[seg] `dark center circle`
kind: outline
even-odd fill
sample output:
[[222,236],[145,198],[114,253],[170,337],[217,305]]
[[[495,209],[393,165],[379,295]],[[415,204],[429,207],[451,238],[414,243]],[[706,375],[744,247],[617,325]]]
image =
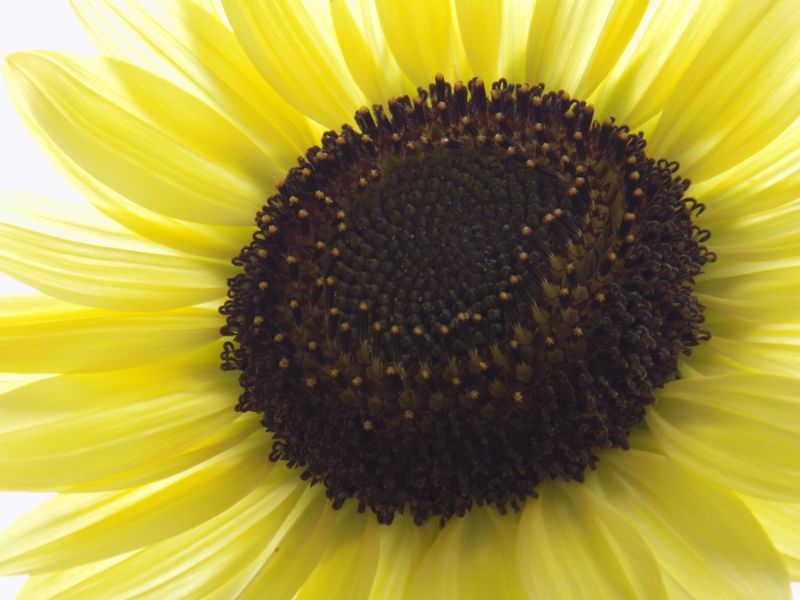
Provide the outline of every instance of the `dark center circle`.
[[347,125],[323,135],[321,146],[310,148],[256,217],[257,231],[234,262],[242,271],[229,281],[229,298],[221,309],[226,318],[223,369],[239,370],[242,390],[237,410],[257,412],[274,439],[269,459],[285,461],[313,483],[322,483],[335,508],[352,498],[387,524],[400,512],[410,512],[418,524],[434,516],[442,523],[480,503],[513,510],[545,479],[582,480],[600,448],[627,448],[629,431],[641,422],[655,391],[677,373],[677,357],[705,338],[702,307],[693,295],[694,279],[714,256],[704,245],[710,234],[691,222],[703,205],[685,195],[689,182],[677,175],[678,164],[646,157],[644,137],[610,120],[598,124],[592,107],[561,92],[544,92],[544,86],[510,85],[501,79],[488,93],[479,79],[452,85],[439,78],[412,100],[406,96],[355,114],[360,132]]
[[[465,357],[470,347],[484,347],[512,333],[514,307],[501,305],[497,297],[504,292],[521,300],[538,284],[535,271],[545,259],[523,236],[524,227],[539,232],[540,244],[548,242],[539,226],[544,215],[558,207],[556,183],[531,177],[525,165],[509,160],[501,153],[463,149],[434,151],[421,156],[402,159],[386,165],[384,178],[348,213],[346,232],[340,240],[341,255],[330,271],[336,279],[333,301],[350,323],[358,323],[364,303],[370,307],[370,322],[385,331],[373,349],[384,361],[438,360],[449,354]],[[405,332],[395,341],[389,330],[393,324]],[[470,317],[482,315],[486,322],[477,327]],[[519,256],[527,250],[532,258],[523,263]]]

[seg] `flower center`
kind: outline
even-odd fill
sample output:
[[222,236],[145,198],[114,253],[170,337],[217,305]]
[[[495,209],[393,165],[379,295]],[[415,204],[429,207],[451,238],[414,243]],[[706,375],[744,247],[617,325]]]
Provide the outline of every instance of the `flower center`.
[[323,136],[322,146],[309,149],[257,216],[258,231],[234,262],[243,271],[229,281],[229,299],[220,310],[227,318],[223,368],[240,370],[242,391],[237,410],[258,412],[274,439],[271,457],[302,469],[302,477],[323,483],[336,508],[352,497],[388,524],[398,512],[410,511],[417,523],[465,514],[475,503],[515,509],[545,479],[581,480],[599,448],[627,447],[627,437],[660,387],[677,371],[677,357],[704,338],[702,307],[692,295],[693,279],[713,256],[703,244],[710,234],[690,222],[703,205],[683,196],[690,182],[675,175],[677,164],[647,158],[642,137],[611,121],[596,123],[591,105],[536,87],[496,82],[488,95],[481,80],[451,85],[440,77],[416,98],[389,99],[388,108],[360,109],[355,116],[360,132],[348,126]]

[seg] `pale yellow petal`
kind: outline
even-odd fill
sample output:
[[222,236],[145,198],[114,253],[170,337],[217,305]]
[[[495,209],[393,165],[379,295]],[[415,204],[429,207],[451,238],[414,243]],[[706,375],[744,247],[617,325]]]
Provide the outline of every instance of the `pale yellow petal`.
[[800,116],[793,123],[764,148],[753,152],[751,156],[733,168],[713,178],[694,184],[690,189],[692,194],[703,200],[707,208],[701,217],[703,223],[715,230],[719,221],[735,218],[744,218],[780,208],[800,197]]
[[236,373],[219,371],[219,353],[213,344],[182,355],[133,368],[95,373],[77,373],[57,375],[31,376],[21,375],[23,384],[4,390],[0,398],[0,409],[3,415],[0,419],[0,433],[68,420],[71,415],[80,415],[118,409],[135,403],[163,397],[189,386],[202,386],[222,382],[236,389]]
[[589,97],[613,66],[632,37],[647,8],[647,2],[643,0],[605,0],[590,2],[573,0],[560,2],[536,2],[531,24],[527,49],[527,79],[534,82],[544,82],[549,89],[563,89],[580,98]]
[[[253,230],[253,226],[218,226],[187,222],[171,218],[149,210],[127,199],[101,183],[73,163],[72,173],[68,176],[74,179],[81,179],[78,186],[89,200],[102,212],[139,235],[158,243],[185,253],[228,261],[239,253],[242,247],[249,243]],[[64,162],[65,169],[69,168],[68,163]]]
[[723,598],[733,600],[749,600],[763,598],[790,600],[789,577],[770,541],[753,516],[736,496],[695,476],[678,466],[668,458],[644,451],[605,452],[590,482],[629,524],[635,527],[651,550],[665,575],[664,582],[670,598]]
[[[600,33],[596,35],[596,41],[579,83],[576,88],[576,94],[585,97],[590,96],[607,76],[610,71],[619,61],[623,52],[636,33],[649,5],[647,0],[617,0],[609,5],[607,11],[598,16],[605,19]],[[580,31],[588,31],[597,32],[597,27],[594,15],[581,14]]]
[[352,76],[370,103],[385,104],[388,98],[412,93],[416,89],[407,79],[391,53],[382,30],[375,5],[371,0],[331,0],[331,14],[341,52]]
[[706,267],[707,273],[697,279],[696,294],[701,303],[709,309],[708,314],[710,319],[714,319],[718,311],[723,316],[746,322],[759,323],[796,322],[798,314],[797,308],[800,304],[800,287],[791,283],[800,280],[800,259],[796,256],[772,261],[735,261],[723,255],[716,263]]
[[146,546],[188,530],[207,521],[240,500],[262,481],[272,464],[267,459],[269,437],[258,432],[248,440],[196,467],[170,478],[121,492],[59,494],[21,517],[0,534],[0,571],[4,573],[37,573],[67,568]]
[[574,599],[591,598],[637,599],[642,598],[666,598],[657,563],[641,536],[627,521],[627,513],[619,514],[589,494],[582,484],[549,484],[541,486],[539,498],[527,502],[519,527],[517,559],[529,597]]
[[162,214],[195,222],[228,225],[245,225],[252,222],[253,216],[282,172],[238,129],[213,109],[167,81],[127,63],[107,58],[71,58],[60,54],[41,51],[15,54],[7,58],[10,89],[20,112],[43,135],[69,155],[73,161],[100,181],[131,200]]
[[316,142],[305,117],[289,105],[267,84],[249,60],[234,35],[219,19],[192,0],[72,0],[73,7],[86,26],[87,30],[109,55],[132,62],[177,84],[200,98],[217,110],[243,131],[278,165],[287,170],[294,162],[295,158]]
[[760,277],[764,280],[776,279],[785,282],[798,281],[800,257],[794,256],[779,259],[773,256],[771,260],[733,260],[724,254],[713,263],[706,266],[697,288],[702,293],[718,293],[722,286],[727,289],[731,286],[736,286],[737,281],[741,279],[750,280],[756,276]]
[[800,109],[796,75],[800,62],[800,14],[795,0],[779,0],[775,2],[744,2],[724,20],[683,76],[664,107],[664,112],[650,140],[651,154],[677,160],[681,163],[683,175],[697,181],[714,176],[734,166],[768,144],[796,119]]
[[495,508],[475,507],[463,518],[454,518],[439,532],[413,578],[409,599],[424,600],[430,598],[457,598],[465,600],[480,600],[487,598],[502,600],[515,600],[527,597],[523,588],[520,572],[512,559],[515,547],[519,516],[515,514],[501,516]]
[[377,0],[376,4],[383,31],[392,53],[410,81],[417,86],[427,87],[437,73],[441,73],[450,80],[469,78],[472,74],[456,73],[457,60],[454,48],[451,7],[449,1],[407,0],[400,2],[393,0]]
[[210,343],[219,338],[220,316],[213,309],[187,308],[163,312],[139,313],[124,313],[85,308],[40,296],[17,295],[0,298],[0,362],[6,371],[26,373],[94,372],[128,367],[158,361]]
[[0,249],[0,271],[49,295],[73,303],[107,309],[137,311],[166,310],[224,298],[227,278],[233,275],[233,267],[221,261],[178,254],[124,232],[110,230],[92,207],[56,202],[24,195],[4,194],[0,217],[0,234],[5,242]]
[[508,81],[517,82],[540,83],[528,80],[527,65],[527,49],[532,17],[536,3],[529,0],[502,0],[503,8],[503,20],[499,42],[500,47],[498,73],[500,77],[505,77]]
[[743,373],[672,381],[657,394],[658,402],[648,410],[647,422],[655,438],[670,457],[720,485],[755,496],[784,501],[800,501],[800,409],[797,393],[800,388],[800,379],[771,373]]
[[39,600],[43,597],[55,598],[58,594],[104,570],[113,566],[137,552],[133,551],[75,567],[26,577],[25,582],[14,600]]
[[705,361],[724,358],[741,368],[753,371],[789,375],[800,373],[800,323],[776,324],[751,324],[728,320],[712,327],[713,335],[706,344],[710,350]]
[[709,316],[717,312],[724,316],[747,322],[759,323],[772,322],[793,322],[797,316],[797,307],[800,303],[800,287],[786,282],[798,281],[800,275],[800,268],[790,263],[764,264],[775,268],[762,268],[761,263],[751,264],[743,264],[737,275],[735,265],[728,271],[729,277],[699,277],[697,281],[696,294],[701,303],[709,309]]
[[46,379],[51,376],[44,374],[35,374],[0,372],[0,394],[4,394],[19,388],[43,379]]
[[506,20],[505,11],[509,8],[503,1],[489,2],[482,0],[455,0],[455,9],[461,36],[466,54],[475,75],[491,82],[502,77],[507,77],[507,73],[501,73],[499,69],[501,46],[498,41],[502,39],[503,31]]
[[[770,261],[785,261],[800,255],[800,200],[794,200],[782,206],[757,213],[744,214],[723,220],[717,219],[709,226],[712,231],[711,246],[720,259],[739,262],[748,261],[764,263]],[[760,199],[758,194],[752,198],[756,202]],[[798,197],[800,197],[800,185],[798,185]]]
[[[660,0],[651,3],[631,43],[599,87],[595,101],[598,115],[605,117],[613,116],[636,129],[661,112],[683,75],[698,57],[708,41],[717,35],[725,35],[720,25],[729,14],[738,13],[742,19],[752,23],[756,23],[768,2],[727,1],[723,2],[698,2],[694,0]],[[671,156],[673,160],[680,158]]]
[[330,0],[254,0],[246,3],[236,0],[224,0],[226,14],[241,45],[268,83],[289,103],[324,126],[334,128],[352,120],[353,112],[366,101],[352,78],[338,46],[330,12]]
[[378,560],[378,554],[380,546],[379,525],[372,514],[358,513],[355,509],[355,502],[351,502],[338,511],[332,535],[332,540],[325,554],[321,557],[317,566],[300,588],[296,600],[324,600],[331,598],[366,599],[373,584],[373,580]]
[[[256,413],[248,413],[228,422],[200,439],[193,445],[187,449],[163,456],[156,460],[125,471],[121,471],[104,478],[81,483],[77,489],[81,491],[101,491],[118,490],[141,485],[178,474],[194,467],[235,446],[255,432],[264,433],[264,429]],[[39,488],[43,490],[48,489],[46,472],[42,477]],[[74,491],[74,486],[69,490]]]
[[[126,228],[144,238],[188,254],[226,260],[238,254],[245,240],[249,240],[253,230],[252,226],[228,226],[193,223],[167,217],[133,202],[99,181],[71,159],[68,154],[39,131],[38,138],[41,146],[54,164],[71,183],[101,212]],[[36,123],[28,123],[30,129],[36,132]]]
[[788,570],[794,580],[800,580],[800,504],[789,504],[773,502],[747,496],[740,497],[765,529],[776,548],[781,553]]
[[380,527],[380,546],[374,582],[368,600],[394,600],[398,598],[406,598],[418,567],[429,548],[438,531],[437,523],[429,523],[418,527],[409,514],[396,516],[390,527]]
[[258,561],[260,551],[283,523],[299,498],[305,486],[294,471],[276,466],[254,490],[225,511],[194,528],[131,553],[98,563],[35,576],[25,584],[21,598],[59,597],[63,600],[108,597],[120,600],[131,598],[202,597],[215,596],[221,598],[234,597],[232,593]]
[[17,190],[1,190],[0,195],[0,224],[11,224],[51,234],[60,229],[63,236],[73,240],[94,243],[104,242],[109,245],[127,249],[156,248],[157,246],[148,242],[115,221],[95,209],[88,203],[80,199],[68,199],[52,197],[37,193]]
[[225,19],[224,7],[222,5],[222,0],[192,0],[193,3],[201,7],[224,23]]
[[259,550],[259,563],[242,589],[238,591],[237,600],[261,600],[266,597],[272,600],[293,600],[300,588],[317,565],[329,544],[333,542],[333,533],[336,511],[332,510],[321,486],[316,486],[306,490],[275,534]]
[[234,410],[239,391],[235,375],[220,373],[217,359],[205,357],[173,360],[128,370],[103,373],[64,375],[38,381],[0,396],[0,486],[7,489],[58,489],[111,476],[158,462],[165,456],[175,456],[191,450],[235,420],[238,415]]

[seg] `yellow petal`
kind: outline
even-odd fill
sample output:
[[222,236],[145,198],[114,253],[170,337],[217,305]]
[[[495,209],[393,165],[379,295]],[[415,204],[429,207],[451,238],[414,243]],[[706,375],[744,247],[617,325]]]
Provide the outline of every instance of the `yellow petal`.
[[271,464],[266,458],[268,437],[259,433],[234,448],[174,477],[121,492],[80,494],[59,494],[24,515],[0,534],[0,570],[4,573],[36,573],[67,568],[146,546],[168,538],[203,523],[237,502],[257,486],[266,475]]
[[608,452],[603,455],[591,483],[630,525],[636,527],[651,550],[665,575],[664,580],[670,598],[720,598],[743,600],[758,598],[791,599],[788,574],[769,540],[753,516],[736,496],[690,474],[668,458],[645,452],[631,450],[626,452]]
[[[698,2],[694,0],[672,0],[653,3],[630,46],[599,87],[595,101],[598,114],[604,117],[612,116],[636,129],[661,112],[683,74],[698,57],[708,40],[719,34],[717,30],[725,17],[739,8],[739,14],[755,23],[760,16],[747,9],[746,3],[728,2]],[[767,3],[750,3],[751,7],[763,6]]]
[[506,22],[505,12],[508,8],[503,1],[487,2],[480,0],[456,0],[455,5],[459,28],[467,57],[475,75],[483,78],[487,81],[493,81],[508,75],[499,71],[499,58],[502,45],[498,42],[502,39],[504,26]]
[[0,363],[6,371],[27,373],[94,372],[128,367],[158,361],[210,343],[219,338],[220,316],[212,309],[190,308],[154,313],[122,313],[83,308],[40,296],[17,295],[0,298]]
[[331,543],[336,511],[332,510],[321,486],[315,486],[306,490],[278,530],[260,550],[260,563],[238,595],[236,600],[260,600],[267,597],[271,600],[293,600],[301,586],[316,567],[327,546]]
[[768,144],[797,118],[800,107],[795,74],[800,66],[800,13],[795,0],[779,0],[773,3],[742,3],[725,19],[680,80],[664,108],[664,112],[655,131],[651,137],[652,155],[667,157],[681,162],[683,175],[694,180],[702,180],[716,175],[737,164]]
[[0,433],[67,420],[72,416],[118,409],[125,406],[175,393],[188,386],[201,386],[220,383],[231,386],[235,392],[236,374],[220,372],[218,350],[212,345],[177,357],[127,369],[88,374],[80,373],[45,376],[23,376],[23,384],[4,391],[0,397],[0,410],[4,411],[0,423]]
[[90,33],[110,56],[130,61],[179,85],[212,106],[248,135],[276,164],[287,170],[293,163],[295,158],[316,142],[304,116],[289,105],[266,83],[247,57],[235,36],[221,21],[195,2],[188,0],[72,0],[73,7]]
[[563,2],[546,2],[536,3],[530,30],[527,51],[527,79],[531,81],[544,82],[550,90],[564,89],[580,98],[588,98],[613,66],[632,37],[647,7],[647,2],[639,0],[607,0],[588,2],[574,0]]
[[618,513],[593,497],[582,484],[548,484],[541,487],[539,498],[527,502],[519,527],[518,540],[518,562],[529,597],[574,599],[587,598],[666,598],[657,563],[639,533],[627,521],[628,513]]
[[379,545],[379,525],[372,514],[356,513],[354,501],[347,506],[338,511],[332,535],[332,541],[326,552],[321,558],[318,565],[303,584],[297,596],[297,600],[325,600],[329,598],[350,598],[355,599],[366,598],[372,586],[378,559]]
[[[265,433],[257,415],[249,413],[228,422],[200,439],[187,449],[163,456],[159,459],[127,470],[118,472],[104,478],[82,483],[77,486],[70,487],[69,491],[87,492],[117,490],[147,484],[188,470],[235,446],[255,432]],[[47,474],[43,474],[42,479],[38,487],[43,490],[47,489]]]
[[788,264],[782,262],[768,263],[742,264],[738,272],[735,264],[721,274],[729,277],[710,277],[702,276],[697,279],[696,295],[702,304],[710,309],[709,314],[717,312],[725,316],[747,322],[759,323],[770,322],[793,322],[797,316],[796,308],[800,303],[800,286],[791,284],[800,277],[800,269],[789,260]]
[[406,78],[390,51],[382,31],[375,5],[370,0],[332,0],[330,7],[339,46],[352,76],[370,103],[385,104],[388,98],[411,93],[416,89]]
[[800,372],[800,327],[797,323],[787,324],[749,324],[727,320],[729,327],[727,331],[720,326],[712,327],[713,336],[706,344],[710,351],[703,355],[701,361],[734,364],[735,368],[759,372],[769,372],[786,375],[794,375]]
[[380,546],[375,576],[369,600],[394,600],[398,598],[406,598],[418,567],[429,548],[438,530],[435,523],[417,527],[410,515],[398,515],[389,527],[381,527],[379,531],[380,537]]
[[[800,255],[800,229],[796,226],[800,219],[800,200],[794,200],[781,207],[722,220],[716,220],[710,225],[712,232],[711,247],[716,254],[723,259],[737,262],[748,261],[764,262],[777,260],[784,261]],[[798,178],[798,194],[800,194],[800,178]],[[757,202],[759,194],[752,199]]]
[[213,109],[169,82],[127,63],[107,58],[75,59],[51,52],[29,52],[7,57],[11,92],[22,115],[42,135],[58,146],[80,166],[104,184],[141,205],[166,215],[195,222],[229,225],[248,225],[281,172],[243,133]]
[[658,402],[648,410],[647,422],[655,438],[670,457],[723,486],[756,496],[783,501],[800,501],[800,462],[796,459],[800,452],[800,403],[797,398],[800,379],[768,373],[747,373],[686,379],[671,382],[658,392]]
[[[498,53],[497,74],[496,78],[505,77],[508,81],[517,82],[540,83],[538,82],[528,81],[527,70],[528,56],[527,58],[528,40],[535,3],[527,0],[498,0],[502,5],[502,21],[498,33],[499,37],[497,43],[500,49]],[[470,43],[464,38],[465,50],[469,50]],[[491,76],[481,74],[487,81]],[[462,29],[462,39],[464,34]]]
[[765,529],[777,550],[781,552],[785,563],[790,574],[794,580],[800,579],[800,504],[789,504],[772,502],[748,496],[742,496],[741,498]]
[[254,0],[246,3],[236,0],[223,0],[226,14],[241,45],[268,83],[290,104],[326,127],[334,128],[345,122],[351,121],[354,111],[366,101],[351,76],[339,49],[331,17],[329,0]]
[[473,74],[456,74],[456,59],[454,55],[450,3],[446,1],[408,0],[401,2],[394,0],[377,0],[376,4],[384,34],[394,56],[408,78],[414,85],[425,87],[439,72],[452,81],[461,78],[469,78]]
[[95,562],[49,573],[45,573],[26,577],[25,582],[14,600],[39,600],[44,597],[54,598],[63,593],[68,594],[71,587],[116,564],[136,553],[132,551]]
[[735,218],[744,218],[781,208],[800,197],[800,116],[793,123],[764,148],[753,152],[748,159],[716,177],[694,184],[690,193],[702,199],[707,206],[701,218],[714,232],[718,227],[717,222]]
[[[40,144],[63,175],[101,212],[126,228],[144,238],[188,254],[227,260],[238,254],[245,240],[249,240],[253,227],[208,225],[177,220],[147,209],[131,201],[103,184],[78,165],[58,146],[44,136],[39,135]],[[28,124],[35,130],[35,124]]]
[[192,0],[194,4],[195,4],[207,11],[210,14],[224,23],[225,19],[224,9],[221,0]]
[[[61,228],[64,237],[89,243],[97,243],[104,241],[110,245],[128,249],[137,249],[148,246],[147,242],[113,220],[107,217],[82,200],[55,198],[32,192],[1,190],[0,195],[0,223],[19,226],[40,231],[44,233],[50,233]],[[156,246],[149,243],[150,248]]]
[[49,295],[69,302],[113,310],[166,310],[217,299],[225,295],[227,277],[231,276],[233,268],[222,262],[176,254],[135,236],[111,230],[92,207],[44,200],[26,195],[15,196],[4,194],[0,235],[6,240],[0,251],[0,270]]
[[180,359],[144,367],[98,374],[63,375],[38,381],[0,396],[0,486],[9,489],[56,489],[113,475],[160,461],[165,456],[174,456],[190,450],[203,440],[212,436],[238,417],[234,409],[239,390],[234,377],[223,377],[214,361]]
[[30,374],[8,373],[0,373],[0,394],[4,394],[24,386],[49,377],[47,374]]
[[73,179],[82,178],[78,186],[89,200],[101,211],[130,230],[150,240],[185,253],[228,261],[239,253],[242,247],[249,242],[253,229],[249,226],[216,226],[191,223],[164,216],[134,203],[105,186],[72,163],[75,169],[68,176]]
[[720,294],[720,285],[727,289],[731,286],[736,286],[736,282],[740,279],[750,280],[755,276],[768,280],[776,279],[786,282],[797,281],[798,271],[800,264],[800,257],[792,256],[788,258],[760,261],[746,260],[736,261],[723,254],[717,261],[706,266],[697,289],[702,292]]
[[254,567],[260,552],[284,521],[305,487],[294,471],[276,466],[254,490],[225,511],[194,528],[131,553],[96,563],[32,577],[25,585],[20,598],[56,597],[79,600],[96,597],[131,598],[200,597],[213,595],[220,598],[234,597],[236,588]]
[[437,534],[434,542],[423,558],[419,569],[413,577],[410,598],[420,600],[430,598],[457,598],[467,600],[479,600],[485,598],[496,598],[500,600],[514,600],[526,597],[517,566],[510,558],[515,550],[516,534],[519,520],[517,515],[500,516],[494,508],[475,507],[463,518],[454,518]]
[[699,293],[695,295],[706,308],[707,321],[722,319],[732,319],[750,323],[792,322],[798,316],[795,307],[797,299],[787,295],[785,285],[772,284],[768,285],[762,283],[752,286],[745,286],[743,291],[753,295],[746,295],[742,298],[730,298],[722,296]]

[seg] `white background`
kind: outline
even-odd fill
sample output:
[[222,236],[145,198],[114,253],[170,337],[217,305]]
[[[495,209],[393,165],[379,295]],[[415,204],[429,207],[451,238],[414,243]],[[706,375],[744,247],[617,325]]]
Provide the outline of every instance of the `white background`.
[[[71,11],[67,0],[0,0],[0,56],[21,50],[39,48],[55,49],[89,53],[95,51]],[[0,190],[16,189],[40,192],[59,198],[77,198],[77,193],[68,187],[47,162],[42,153],[26,132],[17,118],[4,86],[0,92]],[[20,492],[0,492],[0,529],[31,507],[49,495]],[[0,600],[12,599],[24,581],[24,577],[0,577]],[[0,274],[0,293],[25,291],[25,287]],[[795,599],[800,600],[800,584],[794,584]]]

